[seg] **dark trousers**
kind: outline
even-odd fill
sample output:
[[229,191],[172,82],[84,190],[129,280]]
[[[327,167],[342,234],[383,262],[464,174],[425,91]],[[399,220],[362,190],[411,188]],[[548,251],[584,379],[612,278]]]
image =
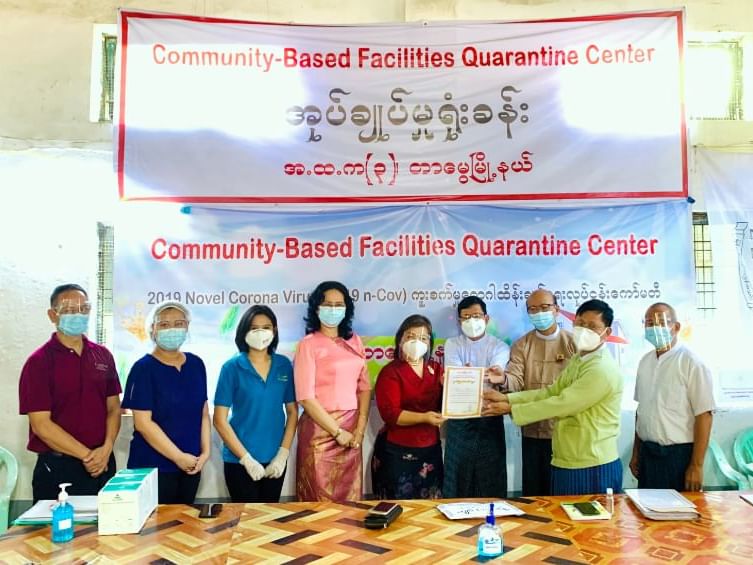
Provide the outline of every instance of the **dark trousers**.
[[91,476],[86,470],[81,460],[71,456],[51,452],[39,454],[33,473],[32,480],[33,498],[35,503],[40,500],[57,500],[60,491],[59,484],[64,483],[72,483],[66,490],[70,495],[96,495],[99,491],[116,472],[116,462],[113,454],[111,454],[106,470],[96,478]]
[[552,443],[551,439],[530,438],[523,436],[522,441],[522,490],[523,496],[547,496],[551,494],[551,471]]
[[181,471],[169,472],[158,471],[158,502],[161,504],[193,504],[199,486],[201,473],[190,475]]
[[681,492],[685,490],[685,473],[691,461],[693,444],[689,443],[664,446],[653,442],[641,442],[639,452],[638,488],[652,488],[675,489]]
[[445,498],[507,498],[507,473],[504,423],[502,415],[482,418],[448,420],[446,424],[446,447],[444,455],[444,477],[442,493]]
[[255,482],[248,474],[245,468],[240,464],[224,462],[224,467],[225,481],[232,500],[234,502],[266,502],[275,503],[279,502],[282,488],[285,476],[285,472],[277,479],[265,477]]

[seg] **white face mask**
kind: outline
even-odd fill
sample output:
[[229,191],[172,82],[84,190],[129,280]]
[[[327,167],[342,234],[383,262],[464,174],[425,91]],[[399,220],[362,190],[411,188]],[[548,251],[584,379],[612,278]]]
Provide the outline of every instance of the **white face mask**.
[[422,341],[414,339],[412,340],[404,341],[402,345],[402,351],[406,358],[412,360],[416,360],[424,357],[428,349],[428,344]]
[[573,328],[573,336],[576,348],[580,352],[589,352],[598,348],[601,343],[601,336],[604,332],[601,335],[586,327],[577,326]]
[[248,332],[245,337],[245,341],[250,348],[257,350],[265,350],[274,339],[274,331],[267,329],[256,329]]
[[461,330],[466,336],[472,339],[480,337],[484,334],[486,327],[486,321],[482,318],[470,318],[461,322]]

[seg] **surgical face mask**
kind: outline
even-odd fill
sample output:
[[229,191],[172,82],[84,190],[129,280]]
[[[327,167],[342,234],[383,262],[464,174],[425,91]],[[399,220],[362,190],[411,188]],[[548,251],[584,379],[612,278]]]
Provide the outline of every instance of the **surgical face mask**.
[[245,341],[250,348],[257,350],[265,350],[274,339],[274,331],[267,329],[255,329],[248,332],[245,337]]
[[339,326],[346,314],[346,306],[320,306],[318,312],[319,319],[322,324],[328,327],[333,328]]
[[652,326],[645,328],[645,339],[653,345],[655,349],[660,350],[670,347],[673,339],[671,328],[664,326]]
[[60,314],[57,327],[60,331],[67,336],[76,337],[81,335],[87,331],[89,319],[89,314]]
[[480,337],[484,334],[486,327],[486,321],[482,318],[470,318],[461,322],[461,331],[468,337],[472,339]]
[[411,360],[416,360],[424,357],[428,349],[428,344],[420,340],[414,339],[412,340],[404,341],[402,345],[402,350],[405,357]]
[[177,351],[185,341],[187,336],[187,328],[171,328],[157,331],[155,341],[160,348],[167,351]]
[[601,335],[586,327],[577,326],[573,328],[573,336],[576,348],[580,352],[589,352],[598,348],[601,343]]
[[543,331],[550,328],[553,324],[555,320],[554,313],[551,311],[543,311],[541,312],[529,314],[529,318],[531,322],[535,329],[539,331]]

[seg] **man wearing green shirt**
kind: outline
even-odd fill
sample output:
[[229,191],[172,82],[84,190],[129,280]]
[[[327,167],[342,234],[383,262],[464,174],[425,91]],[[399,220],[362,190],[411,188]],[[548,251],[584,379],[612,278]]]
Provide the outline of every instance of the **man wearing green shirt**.
[[552,495],[560,495],[604,493],[609,486],[617,493],[622,489],[622,466],[617,449],[623,383],[619,368],[604,345],[612,330],[613,312],[607,303],[599,300],[589,300],[578,308],[574,323],[573,336],[578,353],[572,358],[554,383],[546,388],[506,394],[491,390],[484,393],[484,409],[481,415],[510,414],[514,423],[520,426],[551,418],[556,419],[552,443]]

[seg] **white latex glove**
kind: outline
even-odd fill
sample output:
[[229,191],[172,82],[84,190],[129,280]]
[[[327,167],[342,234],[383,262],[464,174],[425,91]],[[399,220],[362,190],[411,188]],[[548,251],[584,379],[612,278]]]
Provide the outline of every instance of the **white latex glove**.
[[277,478],[281,477],[285,469],[290,450],[281,446],[278,450],[278,452],[265,468],[265,477],[273,478]]
[[252,479],[252,480],[257,481],[263,478],[265,474],[265,470],[263,466],[257,461],[247,452],[239,461],[241,465],[243,465],[248,474]]

